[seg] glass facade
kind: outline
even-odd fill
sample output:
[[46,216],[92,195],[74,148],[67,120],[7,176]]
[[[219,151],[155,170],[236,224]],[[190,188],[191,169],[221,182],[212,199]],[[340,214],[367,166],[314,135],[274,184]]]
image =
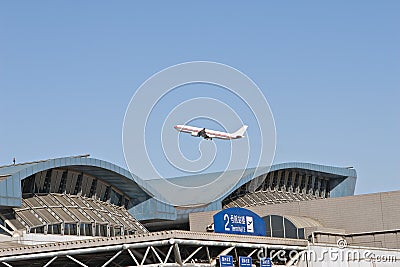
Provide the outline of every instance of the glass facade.
[[117,189],[97,178],[83,173],[60,169],[52,169],[43,171],[30,176],[22,181],[22,193],[24,197],[28,197],[34,194],[61,193],[76,195],[80,195],[86,197],[93,198],[119,206],[128,206],[130,199]]
[[267,233],[266,235],[269,237],[288,238],[295,239],[305,239],[304,235],[304,228],[298,228],[288,219],[282,216],[276,215],[268,215],[270,216],[263,217],[263,219],[266,225]]
[[[34,173],[21,181],[22,198],[21,207],[9,208],[7,215],[8,222],[17,229],[24,230],[29,233],[94,236],[118,236],[127,234],[144,233],[148,231],[125,209],[129,206],[130,198],[119,190],[105,181],[87,173],[61,168],[54,168]],[[6,224],[1,219],[0,224]]]
[[294,201],[299,201],[320,198],[328,198],[330,195],[330,178],[327,174],[312,172],[300,169],[284,169],[271,172],[264,176],[264,180],[260,184],[255,191],[248,188],[251,186],[251,181],[241,186],[224,199],[222,203],[225,208],[238,206],[243,207],[252,206],[260,204],[271,204]]

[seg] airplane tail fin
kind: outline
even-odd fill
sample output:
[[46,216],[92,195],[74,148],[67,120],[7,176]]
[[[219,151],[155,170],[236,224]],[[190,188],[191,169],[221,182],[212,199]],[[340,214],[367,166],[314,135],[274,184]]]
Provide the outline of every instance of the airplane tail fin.
[[245,125],[243,126],[238,130],[235,132],[231,134],[234,136],[239,136],[243,137],[245,132],[246,132],[246,131],[248,127],[249,126]]

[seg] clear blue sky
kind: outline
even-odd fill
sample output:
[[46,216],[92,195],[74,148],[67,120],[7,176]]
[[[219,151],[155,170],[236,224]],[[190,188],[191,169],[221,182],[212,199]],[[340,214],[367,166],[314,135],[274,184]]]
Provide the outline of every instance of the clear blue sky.
[[400,189],[400,104],[400,1],[394,1],[284,1],[235,2],[229,1],[174,2],[130,1],[0,1],[0,164],[10,164],[15,156],[18,162],[88,153],[95,157],[125,166],[121,138],[124,113],[135,89],[151,75],[168,66],[187,61],[206,60],[228,64],[244,72],[258,84],[268,100],[275,118],[277,133],[277,146],[275,162],[300,161],[339,166],[354,166],[359,175],[356,194]]

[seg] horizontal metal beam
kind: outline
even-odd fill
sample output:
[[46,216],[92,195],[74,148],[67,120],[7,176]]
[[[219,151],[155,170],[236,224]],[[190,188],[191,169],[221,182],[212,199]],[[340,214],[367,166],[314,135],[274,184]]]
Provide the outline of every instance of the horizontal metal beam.
[[176,244],[183,245],[210,246],[235,247],[252,248],[274,249],[291,250],[304,250],[308,248],[305,246],[273,245],[257,243],[248,243],[234,242],[216,241],[198,240],[180,239],[170,239],[166,240],[162,240],[138,243],[128,244],[112,245],[108,246],[92,247],[77,249],[69,249],[56,251],[40,252],[30,254],[27,250],[25,255],[15,255],[0,257],[0,262],[10,262],[22,260],[28,260],[44,258],[50,258],[69,255],[76,255],[96,253],[124,250],[131,248],[133,249],[138,248],[142,248],[152,246],[160,246]]
[[[161,264],[158,263],[154,264],[150,264],[142,265],[142,267],[161,267],[159,266],[166,267],[180,267],[180,265],[176,263],[171,263]],[[187,263],[186,262],[185,267],[211,267],[210,264],[204,263],[206,264],[200,263],[194,263],[196,264],[191,263]]]
[[45,252],[36,253],[12,256],[0,257],[0,262],[9,262],[21,260],[27,260],[45,258],[50,257],[72,255],[90,254],[92,253],[105,252],[123,250],[130,248],[140,248],[149,246],[153,245],[154,246],[168,245],[170,240],[164,240],[162,241],[145,242],[141,243],[129,244],[114,245],[110,246],[94,247],[78,249],[63,250],[59,251]]
[[175,239],[171,239],[170,242],[178,244],[187,245],[211,246],[239,247],[254,248],[278,249],[287,250],[303,250],[307,249],[307,246],[301,246],[279,245],[274,245],[258,243],[250,243],[232,242],[218,241],[196,240]]

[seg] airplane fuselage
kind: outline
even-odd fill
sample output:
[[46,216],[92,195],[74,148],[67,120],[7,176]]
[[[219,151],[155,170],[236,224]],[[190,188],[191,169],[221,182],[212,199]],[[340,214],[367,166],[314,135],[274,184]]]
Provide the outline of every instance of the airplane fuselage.
[[[198,137],[203,137],[206,139],[210,139],[215,138],[227,140],[234,139],[236,139],[244,137],[244,135],[237,135],[219,131],[211,130],[203,128],[196,127],[185,125],[177,125],[173,127],[178,131],[181,132],[189,133],[193,136]],[[199,136],[199,132],[201,134],[205,132],[206,136],[200,135]],[[201,131],[204,130],[203,132]]]

